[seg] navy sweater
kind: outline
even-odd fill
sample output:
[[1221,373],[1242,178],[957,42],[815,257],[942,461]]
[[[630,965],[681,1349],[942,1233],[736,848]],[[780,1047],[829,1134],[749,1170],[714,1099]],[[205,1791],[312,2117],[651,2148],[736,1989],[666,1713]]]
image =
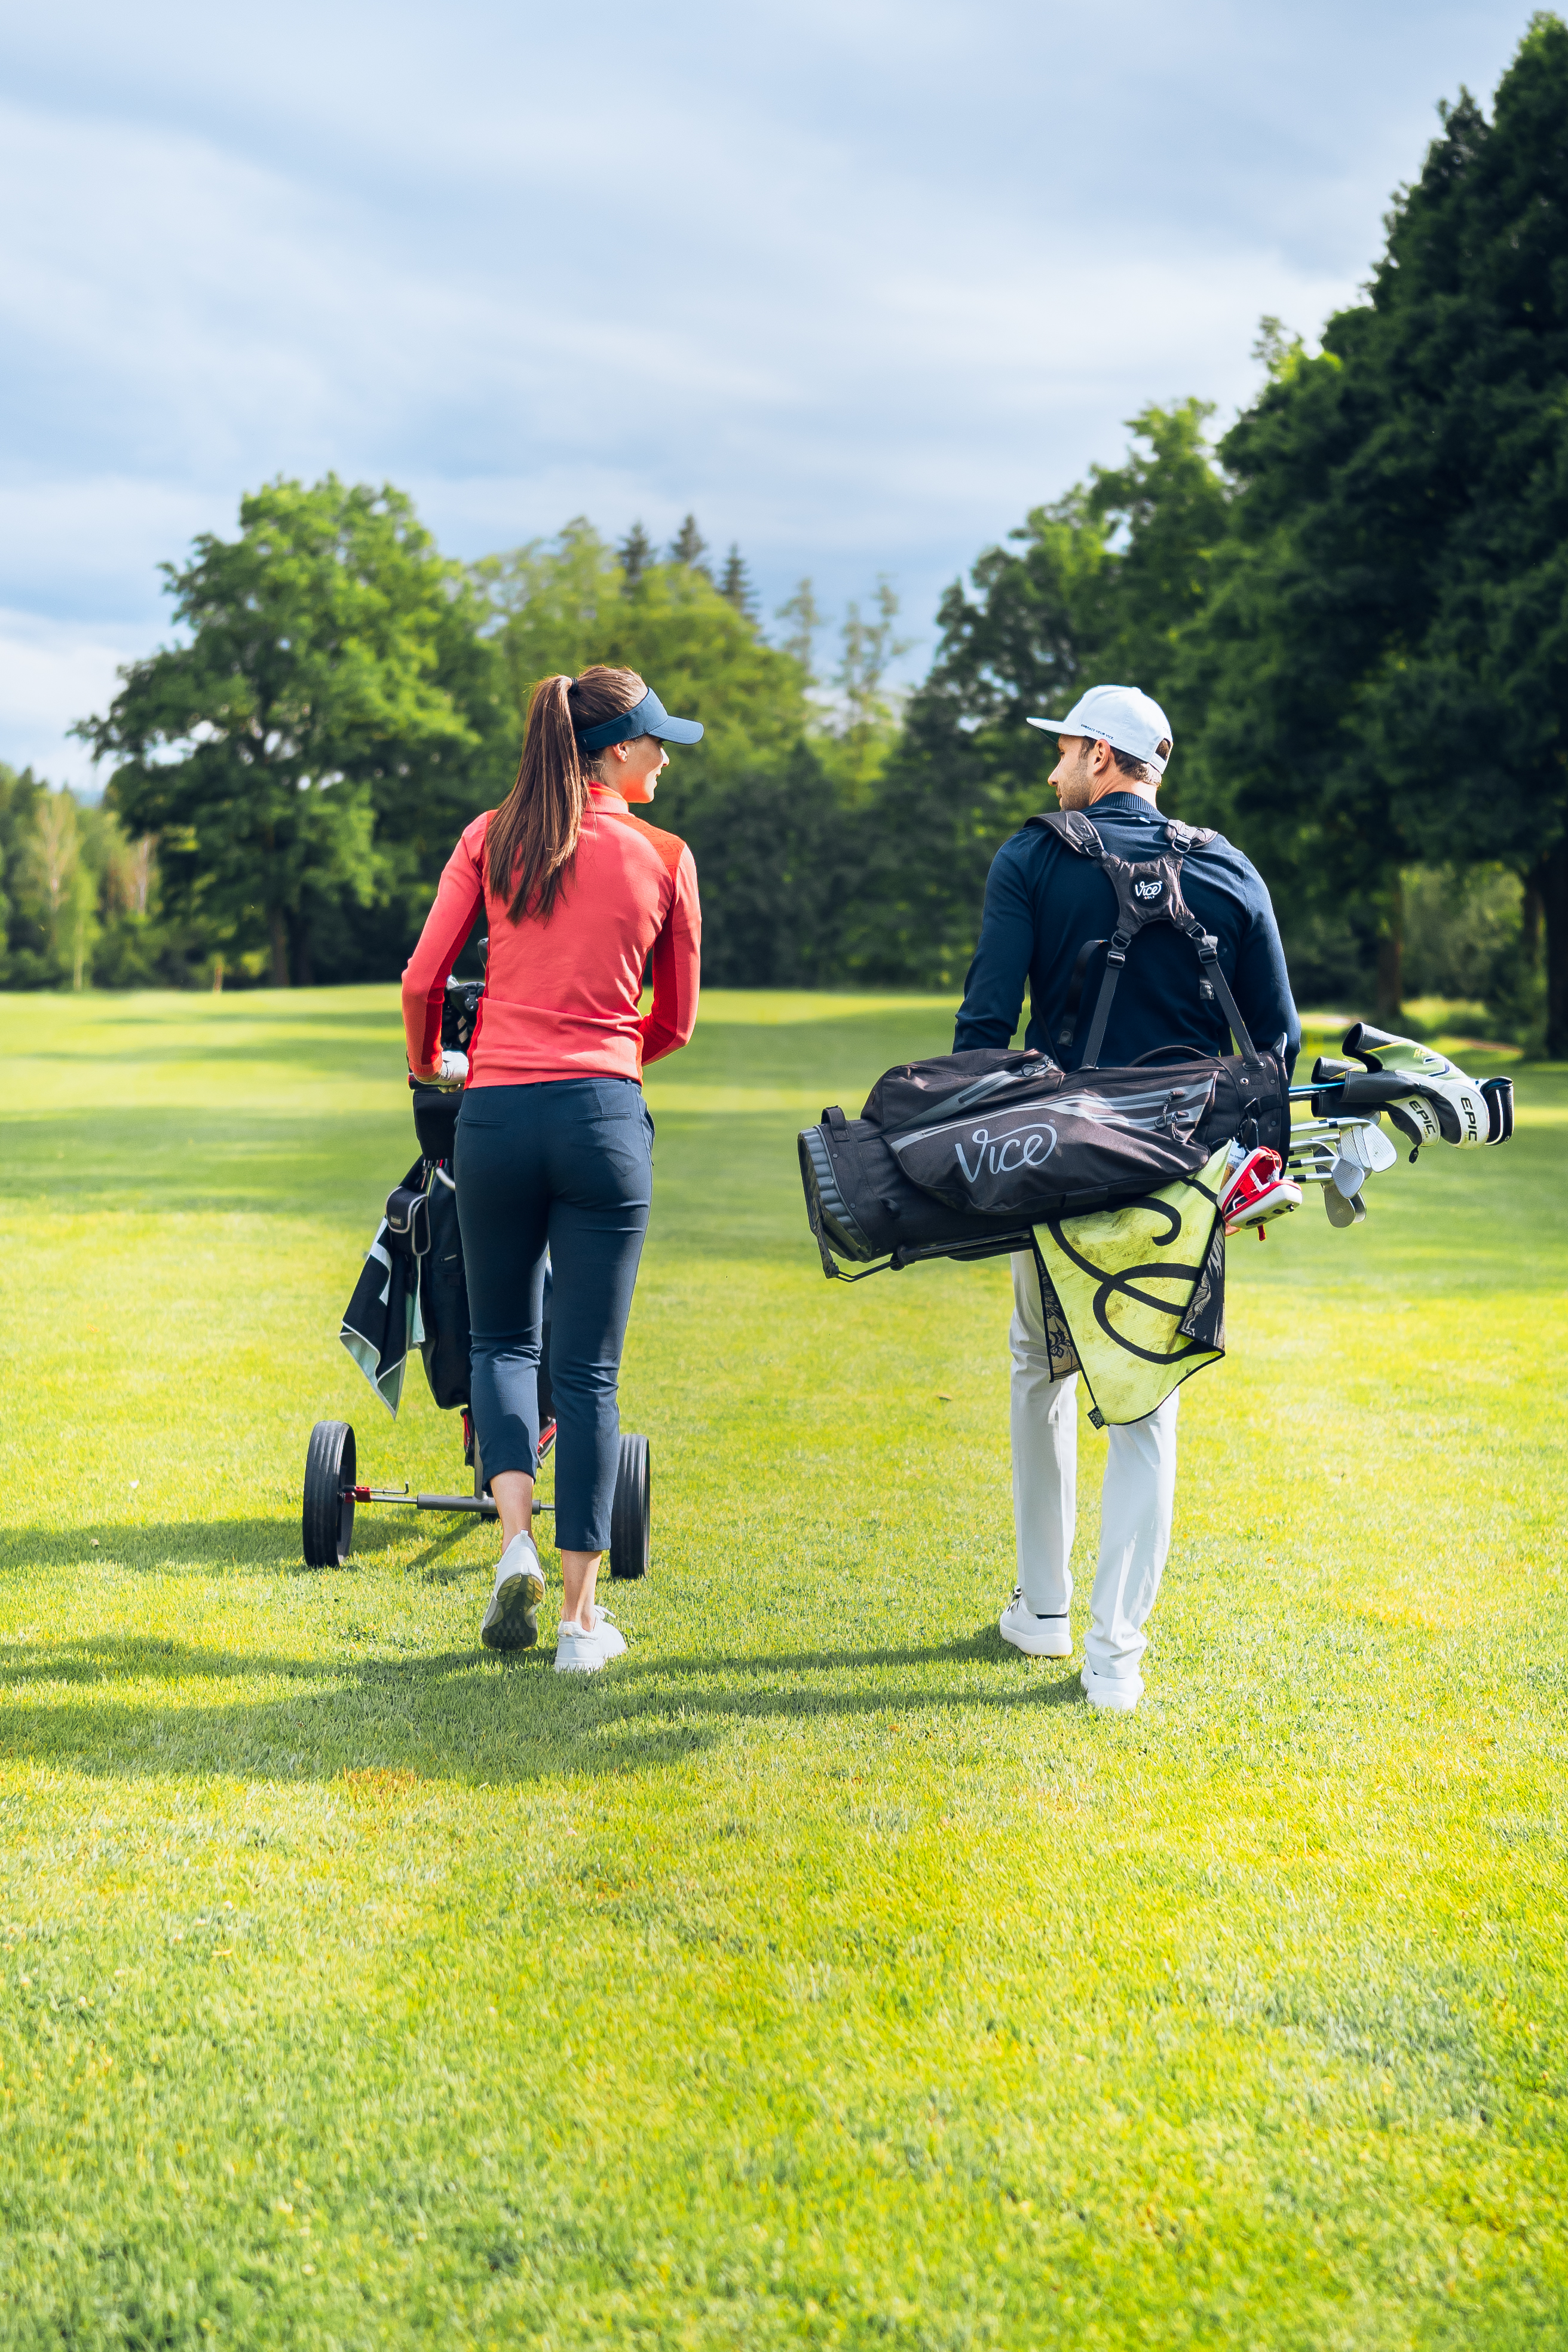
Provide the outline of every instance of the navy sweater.
[[[1103,952],[1091,957],[1084,981],[1073,1045],[1064,1053],[1056,1043],[1079,950],[1089,940],[1109,939],[1116,921],[1116,893],[1103,872],[1046,829],[1028,826],[1002,845],[989,871],[981,933],[954,1033],[954,1051],[1007,1045],[1015,1034],[1026,983],[1032,1010],[1025,1042],[1075,1068],[1082,1057],[1105,965]],[[1182,890],[1189,907],[1218,941],[1218,960],[1256,1045],[1272,1048],[1282,1039],[1287,1068],[1292,1068],[1301,1038],[1279,937],[1266,886],[1247,857],[1218,835],[1188,854],[1182,867]],[[1146,927],[1132,942],[1119,982],[1099,1060],[1102,1066],[1124,1066],[1157,1046],[1184,1045],[1204,1055],[1233,1051],[1219,1007],[1205,1007],[1199,997],[1200,963],[1191,943],[1166,923]],[[1086,811],[1109,852],[1132,862],[1157,856],[1165,847],[1164,821],[1148,803],[1131,793],[1111,793]]]

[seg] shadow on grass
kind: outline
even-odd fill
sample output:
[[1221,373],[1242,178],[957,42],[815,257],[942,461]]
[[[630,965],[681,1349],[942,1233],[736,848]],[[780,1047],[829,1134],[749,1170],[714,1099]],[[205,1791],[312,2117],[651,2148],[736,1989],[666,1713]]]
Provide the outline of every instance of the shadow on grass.
[[823,1650],[769,1654],[696,1654],[645,1660],[632,1657],[618,1672],[621,1680],[675,1675],[708,1675],[718,1673],[755,1674],[837,1671],[872,1667],[929,1664],[936,1661],[1016,1662],[1018,1654],[1004,1643],[994,1622],[970,1635],[938,1643],[862,1650]]
[[[691,1759],[714,1746],[731,1723],[860,1717],[956,1706],[1037,1711],[1078,1701],[1078,1677],[1015,1673],[994,1687],[910,1681],[907,1669],[955,1660],[986,1662],[985,1635],[936,1648],[805,1653],[765,1658],[637,1662],[600,1677],[556,1676],[549,1647],[500,1660],[479,1649],[426,1656],[310,1659],[121,1635],[16,1644],[1,1653],[0,1751],[109,1780],[178,1775],[321,1783],[366,1768],[404,1770],[421,1780],[509,1786],[574,1777],[613,1778]],[[858,1686],[791,1684],[795,1675],[893,1675],[894,1679]],[[154,1689],[138,1705],[116,1687],[131,1683],[199,1686],[172,1705]],[[224,1685],[285,1682],[283,1696],[224,1697]],[[47,1685],[84,1694],[46,1701],[27,1689]],[[773,1676],[769,1687],[734,1677]]]
[[[482,1559],[451,1563],[443,1556],[472,1536],[487,1524],[465,1516],[445,1532],[432,1537],[424,1549],[405,1564],[409,1574],[422,1572],[426,1584],[457,1583],[481,1574],[489,1577],[494,1566],[493,1551]],[[364,1545],[363,1549],[384,1549],[391,1537],[385,1535],[377,1546]],[[356,1517],[354,1550],[356,1557],[361,1549],[358,1521]]]
[[[17,1570],[105,1564],[139,1572],[164,1571],[172,1568],[211,1573],[232,1569],[262,1570],[309,1576],[332,1572],[307,1569],[302,1559],[302,1530],[297,1515],[286,1519],[255,1517],[119,1526],[87,1519],[79,1529],[30,1528],[0,1530],[0,1575]],[[377,1554],[407,1538],[414,1529],[391,1518],[371,1518],[356,1515],[353,1554]],[[438,1540],[410,1565],[421,1568],[446,1546]]]

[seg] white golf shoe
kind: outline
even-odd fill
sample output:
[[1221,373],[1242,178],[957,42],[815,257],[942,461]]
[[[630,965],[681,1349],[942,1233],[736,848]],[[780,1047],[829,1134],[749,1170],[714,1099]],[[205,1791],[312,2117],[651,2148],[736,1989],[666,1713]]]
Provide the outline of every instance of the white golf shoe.
[[1098,1674],[1086,1664],[1080,1678],[1082,1687],[1090,1706],[1101,1710],[1130,1713],[1135,1710],[1143,1693],[1144,1685],[1142,1676],[1113,1677]]
[[1003,1639],[1027,1655],[1060,1658],[1070,1657],[1074,1649],[1068,1615],[1041,1615],[1029,1611],[1019,1585],[998,1619],[998,1629]]
[[579,1623],[563,1620],[558,1628],[558,1640],[554,1664],[556,1672],[592,1673],[599,1670],[611,1660],[626,1653],[626,1640],[603,1608],[595,1607],[592,1629],[585,1631]]
[[494,1589],[480,1631],[483,1644],[500,1650],[516,1650],[532,1647],[538,1640],[537,1609],[544,1594],[544,1580],[535,1545],[530,1534],[521,1531],[506,1545],[497,1570]]

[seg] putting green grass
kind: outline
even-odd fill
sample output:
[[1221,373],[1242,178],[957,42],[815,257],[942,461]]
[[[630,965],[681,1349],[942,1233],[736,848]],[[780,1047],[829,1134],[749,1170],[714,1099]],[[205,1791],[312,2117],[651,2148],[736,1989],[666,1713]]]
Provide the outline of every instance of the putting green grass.
[[[693,1047],[651,1075],[657,1202],[624,1371],[623,1423],[652,1440],[655,1572],[611,1593],[631,1651],[598,1679],[557,1678],[542,1651],[503,1664],[477,1643],[495,1538],[463,1523],[363,1511],[347,1570],[302,1569],[299,1486],[311,1423],[352,1419],[363,1475],[440,1489],[461,1478],[459,1436],[414,1374],[394,1425],[335,1339],[383,1196],[415,1155],[392,989],[272,996],[12,999],[3,1266],[6,1530],[0,1557],[0,2339],[6,2347],[1541,2347],[1568,2344],[1563,1474],[1568,1076],[1522,1068],[1517,1139],[1501,1152],[1430,1151],[1373,1182],[1366,1226],[1333,1232],[1317,1203],[1232,1253],[1229,1357],[1183,1391],[1177,1529],[1135,1717],[1092,1715],[1070,1664],[1019,1660],[994,1632],[1012,1583],[1003,1266],[925,1268],[847,1288],[822,1281],[795,1172],[795,1129],[898,1060],[947,1047],[952,1008],[933,999],[710,996]],[[1079,1635],[1104,1441],[1082,1427]]]

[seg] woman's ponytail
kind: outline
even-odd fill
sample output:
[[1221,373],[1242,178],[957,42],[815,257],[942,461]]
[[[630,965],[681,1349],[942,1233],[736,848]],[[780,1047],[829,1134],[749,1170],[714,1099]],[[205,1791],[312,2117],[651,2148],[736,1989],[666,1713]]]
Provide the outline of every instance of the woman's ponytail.
[[502,901],[513,924],[530,914],[547,920],[573,861],[586,805],[589,774],[578,748],[577,730],[591,728],[634,707],[647,692],[636,673],[596,666],[574,680],[561,673],[540,680],[530,694],[520,770],[510,795],[489,822],[487,838],[487,874],[490,896]]

